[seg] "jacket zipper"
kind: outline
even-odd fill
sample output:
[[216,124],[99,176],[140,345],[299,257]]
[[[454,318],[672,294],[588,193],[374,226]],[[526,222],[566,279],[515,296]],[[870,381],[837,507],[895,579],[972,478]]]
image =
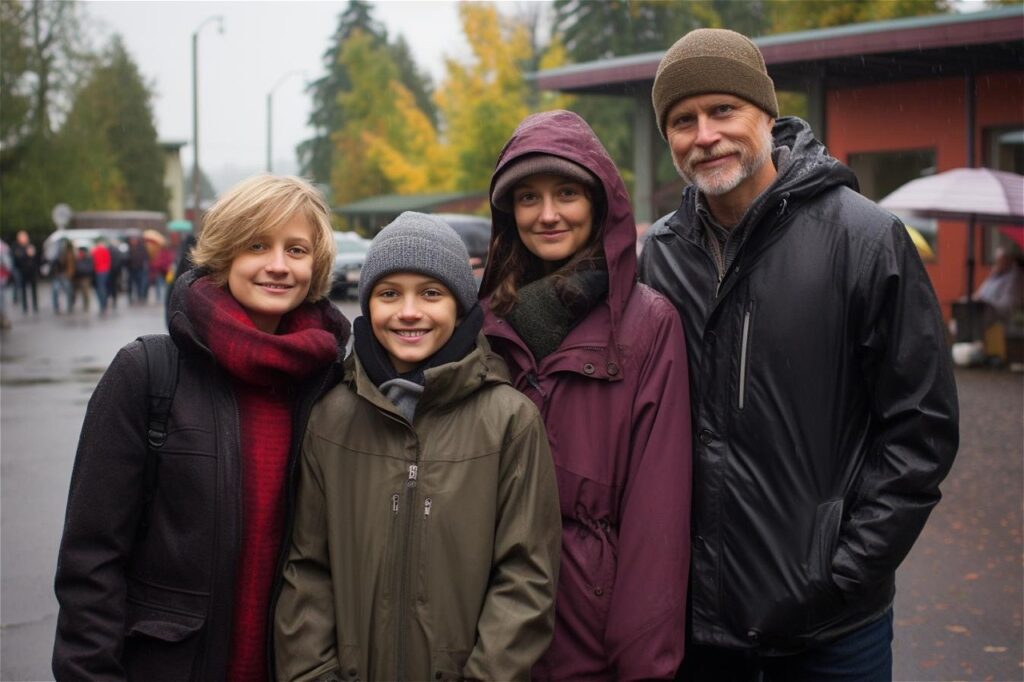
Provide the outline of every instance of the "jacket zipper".
[[[402,542],[402,553],[400,562],[398,611],[397,658],[396,676],[398,680],[406,679],[405,675],[406,639],[406,628],[405,624],[408,599],[408,578],[409,568],[408,563],[413,523],[412,504],[407,504],[405,515],[405,532]],[[418,471],[418,464],[409,464],[408,469],[408,477],[405,485],[411,498],[417,485]],[[417,448],[417,463],[419,460],[419,453]]]
[[429,521],[432,509],[432,499],[428,497],[424,499],[422,526],[420,537],[420,561],[419,572],[421,584],[420,585],[420,592],[418,600],[422,603],[427,601],[428,570],[429,532]]
[[743,410],[745,403],[745,388],[748,358],[748,350],[751,312],[749,309],[745,311],[742,329],[740,359],[738,393],[738,409]]

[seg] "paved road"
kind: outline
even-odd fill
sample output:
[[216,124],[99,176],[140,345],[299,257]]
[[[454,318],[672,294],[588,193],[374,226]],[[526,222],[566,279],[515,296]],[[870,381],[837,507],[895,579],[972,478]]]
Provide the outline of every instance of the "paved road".
[[[962,449],[944,489],[945,496],[898,575],[895,654],[896,680],[1019,680],[1024,678],[1022,632],[1022,513],[1024,426],[1024,376],[1005,372],[964,371],[957,374],[962,404]],[[137,335],[163,331],[162,307],[122,308],[102,320],[95,313],[56,317],[48,310],[49,293],[40,292],[45,311],[32,318],[10,310],[14,326],[0,335],[0,593],[0,681],[51,680],[49,662],[56,612],[52,581],[74,451],[87,400],[99,377],[120,346]],[[348,302],[341,307],[348,316],[356,313],[356,305]]]

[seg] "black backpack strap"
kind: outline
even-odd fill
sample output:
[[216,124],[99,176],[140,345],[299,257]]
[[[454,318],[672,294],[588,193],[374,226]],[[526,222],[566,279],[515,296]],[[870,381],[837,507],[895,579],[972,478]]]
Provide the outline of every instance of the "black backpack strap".
[[138,337],[146,354],[148,391],[147,396],[147,440],[148,446],[146,456],[144,475],[145,495],[142,528],[148,526],[148,512],[156,490],[159,460],[158,451],[166,442],[168,419],[178,380],[178,350],[168,334],[154,334]]

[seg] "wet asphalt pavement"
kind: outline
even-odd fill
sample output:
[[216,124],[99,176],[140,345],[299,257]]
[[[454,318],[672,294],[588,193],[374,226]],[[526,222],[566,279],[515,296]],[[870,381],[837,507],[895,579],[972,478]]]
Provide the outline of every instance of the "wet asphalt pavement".
[[[1024,375],[1003,370],[957,370],[961,407],[961,449],[950,476],[943,486],[944,497],[898,574],[894,651],[896,680],[1024,680],[1022,523],[1024,483]],[[52,583],[69,481],[79,429],[92,388],[119,348],[138,335],[164,331],[162,306],[129,307],[123,298],[119,309],[102,320],[95,311],[55,316],[50,308],[48,290],[40,290],[41,312],[34,316],[6,307],[13,326],[0,333],[0,644],[0,681],[52,680],[49,663],[57,612]],[[357,306],[349,301],[341,306],[346,315],[357,315]]]

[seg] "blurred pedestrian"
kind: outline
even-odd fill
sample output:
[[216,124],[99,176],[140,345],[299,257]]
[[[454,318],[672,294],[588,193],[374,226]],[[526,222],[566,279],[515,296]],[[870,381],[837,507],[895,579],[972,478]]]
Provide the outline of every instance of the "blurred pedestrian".
[[10,248],[6,242],[0,239],[0,329],[6,329],[10,327],[10,320],[7,315],[6,298],[7,295],[6,290],[12,279],[12,273],[14,266]]
[[127,258],[125,251],[123,249],[123,241],[113,237],[107,246],[110,256],[111,261],[109,274],[107,281],[107,290],[108,304],[111,310],[116,310],[119,294],[122,289],[122,285],[126,278]]
[[986,318],[990,321],[1007,321],[1024,306],[1024,267],[1020,264],[1018,256],[1005,246],[1001,246],[996,249],[994,262],[990,273],[974,294],[974,299],[987,305]]
[[75,307],[77,300],[81,298],[84,312],[88,312],[90,307],[90,290],[93,286],[94,274],[93,260],[88,248],[83,246],[78,247],[75,262],[71,309]]
[[75,260],[74,249],[70,239],[62,238],[59,243],[56,256],[50,268],[52,274],[51,281],[52,285],[51,294],[54,313],[60,315],[60,297],[66,301],[66,311],[70,314],[73,301],[73,290],[74,264]]
[[35,246],[31,241],[28,234],[25,230],[19,230],[16,235],[16,242],[12,249],[15,269],[17,273],[16,281],[19,291],[19,298],[21,302],[23,313],[27,313],[29,305],[28,294],[31,293],[31,305],[33,313],[38,313],[37,287],[38,265],[38,254]]
[[[170,336],[127,344],[113,360],[89,401],[76,456],[54,586],[59,605],[52,669],[57,680],[267,680],[268,611],[283,541],[291,475],[313,401],[339,380],[349,324],[327,299],[334,249],[328,205],[313,186],[297,178],[258,176],[230,189],[207,214],[196,258],[199,267],[177,283],[172,298]],[[169,386],[149,384],[149,366],[164,367],[174,359],[175,387],[166,412],[151,410],[152,392]]]
[[133,236],[128,238],[129,250],[128,254],[129,262],[129,301],[138,304],[143,304],[147,301],[149,270],[149,255],[143,239],[139,237]]
[[775,90],[758,47],[743,35],[725,29],[698,29],[686,34],[664,54],[652,86],[656,122],[680,174],[688,181],[679,208],[653,225],[641,257],[640,278],[669,297],[682,315],[686,334],[696,435],[689,636],[681,679],[786,681],[891,680],[895,574],[941,496],[939,486],[951,467],[959,443],[956,387],[939,306],[913,242],[900,221],[857,192],[855,174],[828,153],[805,121],[780,115]]
[[106,315],[109,292],[109,282],[112,263],[112,258],[105,239],[101,236],[96,242],[92,250],[92,260],[94,272],[94,283],[101,315]]
[[562,560],[556,602],[556,621],[553,643],[532,671],[534,680],[627,680],[672,678],[683,656],[690,523],[690,419],[685,343],[679,316],[665,298],[636,281],[636,228],[627,190],[611,158],[589,126],[573,112],[551,111],[526,117],[503,148],[491,181],[492,231],[489,256],[480,291],[487,319],[483,330],[509,366],[513,384],[535,402],[544,417],[557,474],[562,514]]
[[165,293],[167,286],[167,280],[173,261],[173,255],[170,250],[160,245],[154,245],[153,252],[149,260],[149,285],[153,290],[157,302],[162,303],[165,301]]

